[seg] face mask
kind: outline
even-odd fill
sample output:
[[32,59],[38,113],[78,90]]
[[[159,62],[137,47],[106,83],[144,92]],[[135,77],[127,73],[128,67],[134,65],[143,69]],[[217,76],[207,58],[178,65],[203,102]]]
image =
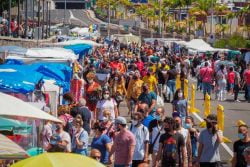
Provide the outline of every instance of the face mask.
[[105,94],[104,97],[104,99],[108,99],[109,97],[109,95]]
[[58,126],[56,123],[55,128],[57,130],[59,130],[61,128],[59,124]]
[[118,79],[118,77],[113,78],[115,79],[116,82]]
[[138,120],[132,120],[132,125],[134,126],[138,125]]
[[120,131],[119,125],[116,125],[115,128],[116,131]]
[[176,123],[175,127],[176,125],[176,129],[179,129],[180,128],[180,124],[178,123]]
[[148,87],[143,87],[143,91],[146,92],[148,89]]
[[103,122],[107,122],[108,120],[108,118],[107,117],[103,117]]
[[183,97],[183,93],[178,93],[178,97],[181,98]]
[[89,83],[93,83],[93,79],[89,79],[91,80],[88,80]]
[[136,80],[139,78],[137,76],[133,76],[133,79]]
[[187,123],[185,124],[184,125],[185,130],[186,129],[190,129],[191,128],[191,124]]
[[156,120],[160,120],[161,118],[161,116],[156,114],[155,113],[154,117]]
[[69,101],[65,101],[65,105],[69,105],[71,103]]
[[241,133],[238,133],[238,138],[242,140],[245,138],[245,135]]
[[208,129],[212,128],[212,124],[207,122],[206,124],[207,128]]

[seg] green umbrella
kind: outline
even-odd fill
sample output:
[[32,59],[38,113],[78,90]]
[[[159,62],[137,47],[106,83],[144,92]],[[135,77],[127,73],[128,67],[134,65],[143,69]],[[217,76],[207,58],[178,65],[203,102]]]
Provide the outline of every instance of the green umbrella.
[[2,117],[0,117],[0,131],[13,131],[14,134],[30,134],[31,132],[31,126],[23,122],[16,120],[6,118]]

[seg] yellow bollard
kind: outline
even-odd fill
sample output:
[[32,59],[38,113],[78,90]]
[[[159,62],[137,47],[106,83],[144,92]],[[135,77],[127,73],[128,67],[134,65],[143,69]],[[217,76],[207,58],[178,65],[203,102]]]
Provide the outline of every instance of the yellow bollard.
[[178,74],[176,78],[176,89],[180,89],[181,87],[180,75]]
[[[218,127],[219,130],[224,131],[224,122],[225,118],[224,111],[224,107],[222,105],[218,105],[217,108],[217,113]],[[223,142],[226,143],[231,143],[232,141],[228,138],[224,136],[223,137]]]
[[196,108],[195,107],[195,102],[196,90],[194,84],[192,84],[191,87],[191,94],[190,103],[190,107],[189,112],[191,113],[198,112],[200,111]]
[[217,113],[218,125],[218,129],[222,131],[224,131],[224,118],[225,120],[224,115],[224,107],[222,105],[218,105],[217,108]]
[[[211,112],[211,108],[210,97],[207,93],[205,96],[204,107],[204,114],[206,118]],[[199,124],[199,125],[201,128],[205,128],[206,126],[206,122],[204,121]]]
[[188,84],[189,82],[186,78],[184,81],[184,98],[188,99]]
[[211,114],[211,106],[210,99],[211,99],[209,95],[207,94],[205,95],[204,108],[204,114],[206,118],[209,114]]

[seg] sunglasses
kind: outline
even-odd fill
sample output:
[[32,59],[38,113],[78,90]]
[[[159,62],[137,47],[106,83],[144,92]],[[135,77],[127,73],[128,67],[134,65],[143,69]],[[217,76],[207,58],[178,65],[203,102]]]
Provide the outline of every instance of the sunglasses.
[[100,159],[102,157],[98,156],[93,156],[92,158],[96,159]]

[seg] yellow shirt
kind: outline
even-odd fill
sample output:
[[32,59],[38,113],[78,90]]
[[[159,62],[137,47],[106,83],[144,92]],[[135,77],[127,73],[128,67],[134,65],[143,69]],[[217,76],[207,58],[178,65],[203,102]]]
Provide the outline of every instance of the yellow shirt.
[[142,92],[142,89],[143,81],[139,79],[140,80],[136,80],[132,79],[133,80],[130,80],[127,91],[127,97],[130,98],[138,99],[138,98]]
[[153,75],[149,75],[151,76],[144,76],[142,80],[145,82],[143,83],[147,83],[149,88],[149,91],[155,91],[155,85],[157,85],[157,80],[155,76]]
[[123,82],[119,82],[121,83],[113,83],[112,87],[113,91],[113,94],[114,96],[118,94],[121,95],[126,95],[127,93],[125,86],[125,83]]

